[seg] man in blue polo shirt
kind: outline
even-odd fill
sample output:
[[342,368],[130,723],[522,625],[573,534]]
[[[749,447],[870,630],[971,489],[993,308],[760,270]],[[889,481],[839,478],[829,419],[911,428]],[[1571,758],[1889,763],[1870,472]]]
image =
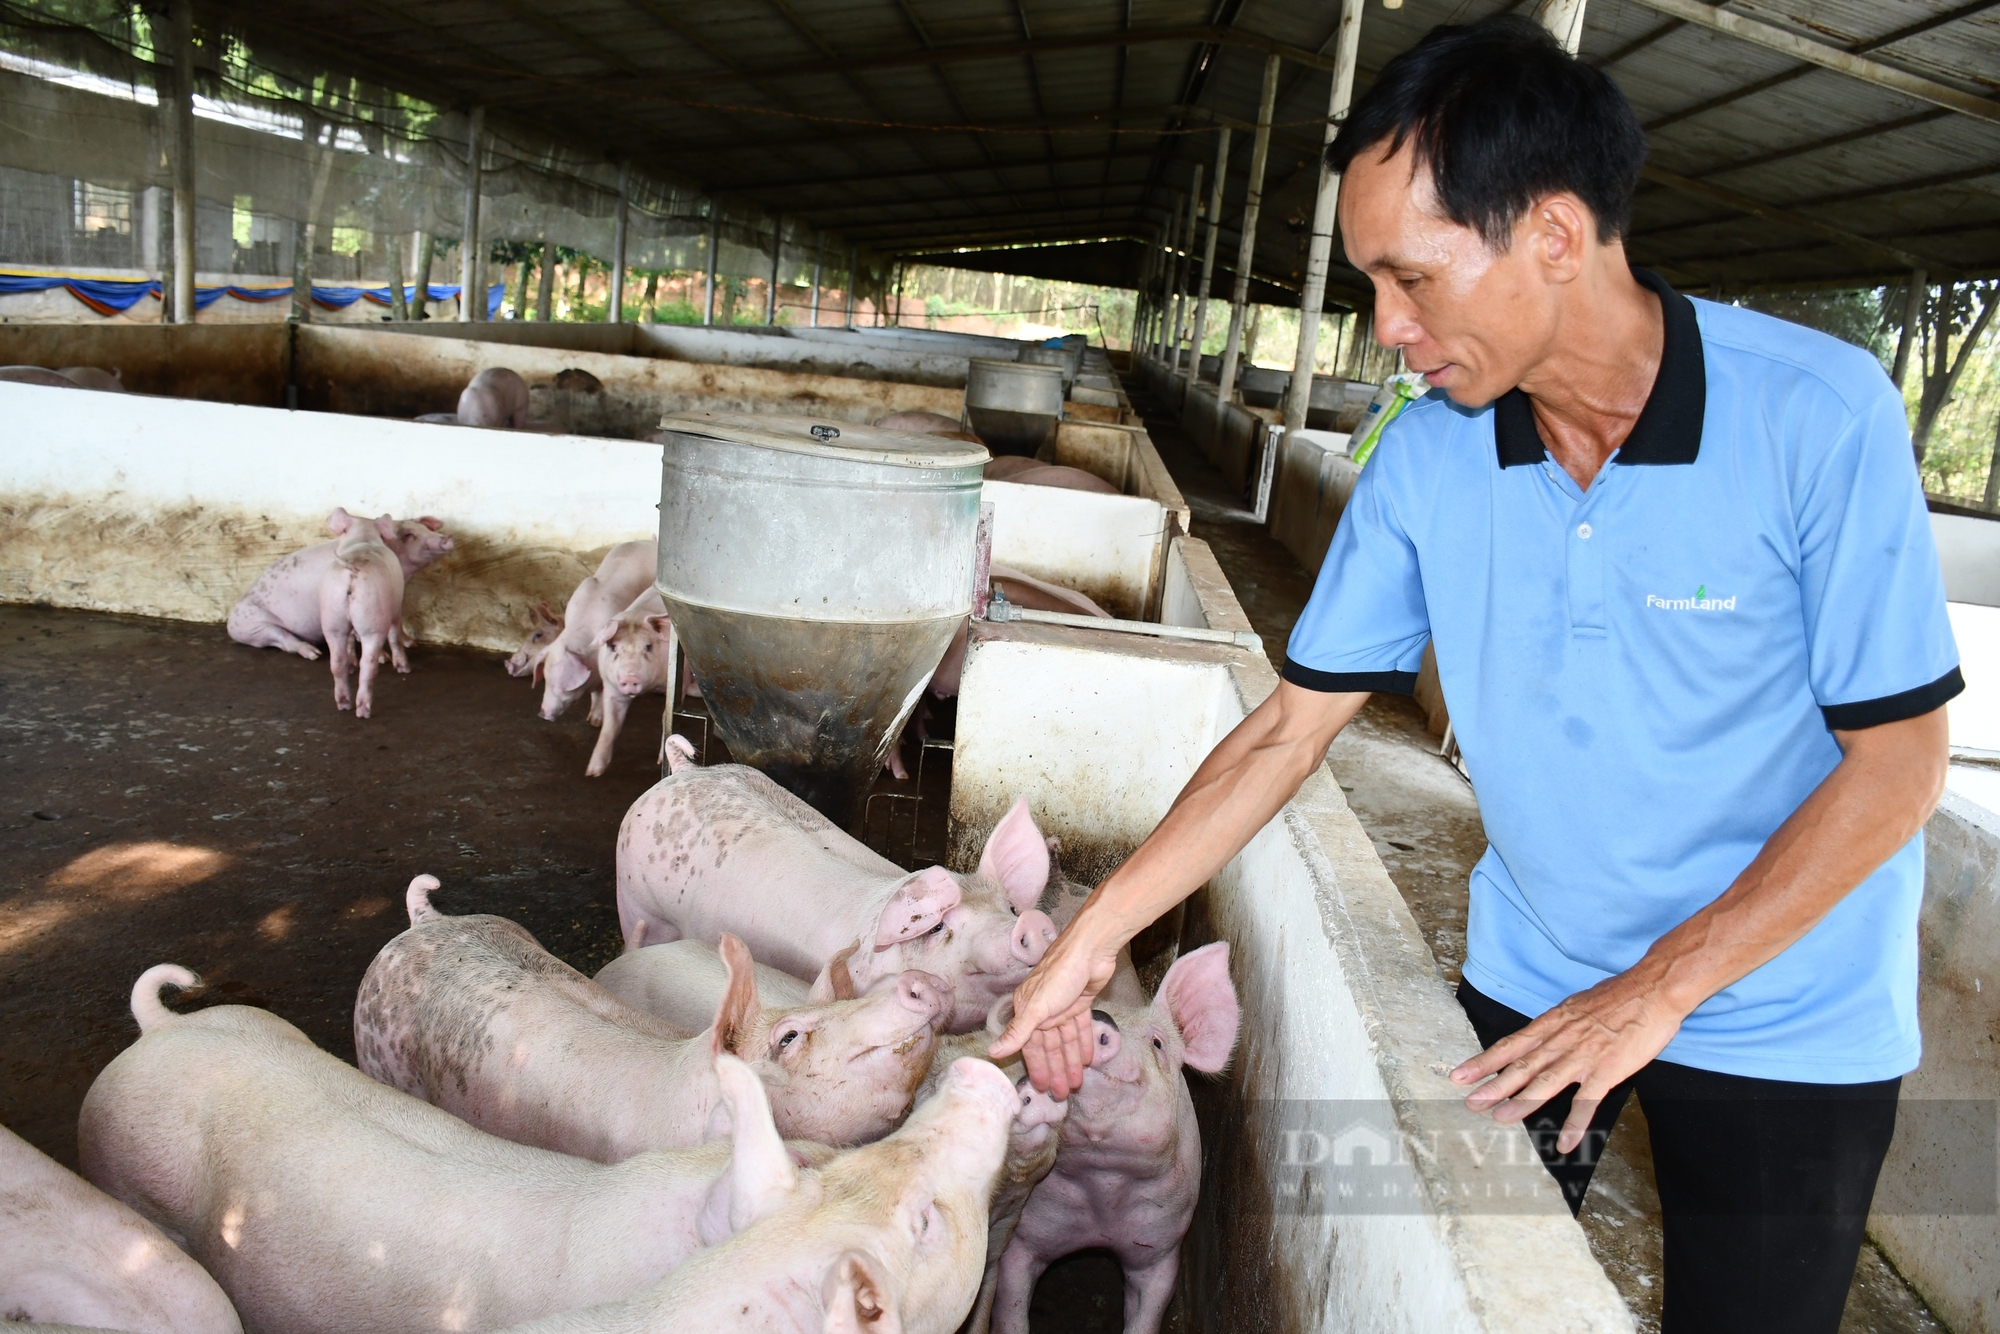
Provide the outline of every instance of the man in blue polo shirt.
[[1735,308],[1690,300],[1626,260],[1621,238],[1646,149],[1642,130],[1617,88],[1523,19],[1439,28],[1384,69],[1331,148],[1346,255],[1375,284],[1375,335],[1428,377],[1434,391],[1395,421],[1360,479],[1292,639],[1280,687],[1204,761],[1159,829],[1096,893],[1016,995],[1017,1018],[994,1051],[1022,1050],[1036,1083],[1061,1095],[1081,1081],[1092,1004],[1124,942],[1223,866],[1300,786],[1371,691],[1409,693],[1429,641],[1491,844],[1473,872],[1461,1001],[1485,1050],[1453,1072],[1472,1108],[1526,1124],[1574,1210],[1580,1206],[1598,1150],[1634,1086],[1646,1109],[1665,1223],[1666,1330],[1835,1331],[1895,1116],[1899,1078],[1918,1064],[1916,923],[1923,882],[1921,829],[1943,787],[1948,749],[1943,704],[1963,687],[1900,397],[1871,355],[1829,337]]

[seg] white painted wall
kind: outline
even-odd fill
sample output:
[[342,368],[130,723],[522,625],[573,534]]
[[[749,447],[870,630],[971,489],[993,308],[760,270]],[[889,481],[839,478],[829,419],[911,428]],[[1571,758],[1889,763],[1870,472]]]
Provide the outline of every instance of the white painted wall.
[[1931,522],[1945,579],[1947,596],[1950,601],[2000,606],[2000,521],[1961,515],[1932,513]]
[[1156,501],[1138,496],[1115,496],[1059,488],[986,481],[982,499],[994,503],[993,561],[1083,592],[1120,617],[1141,618],[1153,594],[1165,543],[1166,509]]

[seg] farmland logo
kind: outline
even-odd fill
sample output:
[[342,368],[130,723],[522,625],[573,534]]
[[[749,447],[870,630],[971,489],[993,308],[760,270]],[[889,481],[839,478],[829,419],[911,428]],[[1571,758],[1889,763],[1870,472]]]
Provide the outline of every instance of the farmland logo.
[[1691,598],[1664,598],[1648,593],[1644,604],[1649,608],[1670,611],[1732,611],[1736,609],[1737,599],[1734,594],[1727,597],[1710,597],[1704,583],[1695,592]]

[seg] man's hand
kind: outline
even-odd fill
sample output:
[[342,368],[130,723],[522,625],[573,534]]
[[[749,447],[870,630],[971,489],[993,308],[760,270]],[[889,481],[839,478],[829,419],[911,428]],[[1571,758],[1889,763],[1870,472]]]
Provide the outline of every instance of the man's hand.
[[1080,1087],[1094,1047],[1090,1010],[1097,995],[1109,984],[1116,966],[1118,946],[1093,941],[1081,914],[1060,937],[1014,993],[1014,1016],[1006,1031],[989,1049],[990,1058],[1001,1062],[1019,1051],[1034,1085],[1059,1101]]
[[1557,1140],[1557,1152],[1567,1153],[1580,1145],[1604,1096],[1655,1058],[1673,1038],[1685,1016],[1664,999],[1658,978],[1643,964],[1567,999],[1450,1073],[1454,1082],[1468,1085],[1494,1075],[1465,1099],[1469,1110],[1491,1113],[1498,1123],[1518,1122],[1573,1084],[1579,1088]]

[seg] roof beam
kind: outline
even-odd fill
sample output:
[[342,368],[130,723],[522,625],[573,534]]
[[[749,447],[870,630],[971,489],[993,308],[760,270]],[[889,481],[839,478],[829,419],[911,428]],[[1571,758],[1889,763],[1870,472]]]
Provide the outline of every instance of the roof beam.
[[1880,62],[1696,0],[1632,0],[1636,4],[1672,18],[1717,31],[1818,66],[1992,123],[2000,124],[2000,103]]
[[1707,178],[1802,156],[1845,144],[1926,124],[1948,117],[1951,113],[1941,108],[1933,108],[1890,121],[1871,124],[1837,134],[1755,155],[1703,170],[1700,176]]
[[1717,203],[1753,217],[1814,235],[1883,264],[1899,266],[1904,270],[1923,268],[1935,275],[1946,277],[1960,277],[1955,267],[1830,225],[1791,210],[1768,204],[1736,191],[1676,174],[1650,165],[1641,171],[1644,178],[1683,194]]

